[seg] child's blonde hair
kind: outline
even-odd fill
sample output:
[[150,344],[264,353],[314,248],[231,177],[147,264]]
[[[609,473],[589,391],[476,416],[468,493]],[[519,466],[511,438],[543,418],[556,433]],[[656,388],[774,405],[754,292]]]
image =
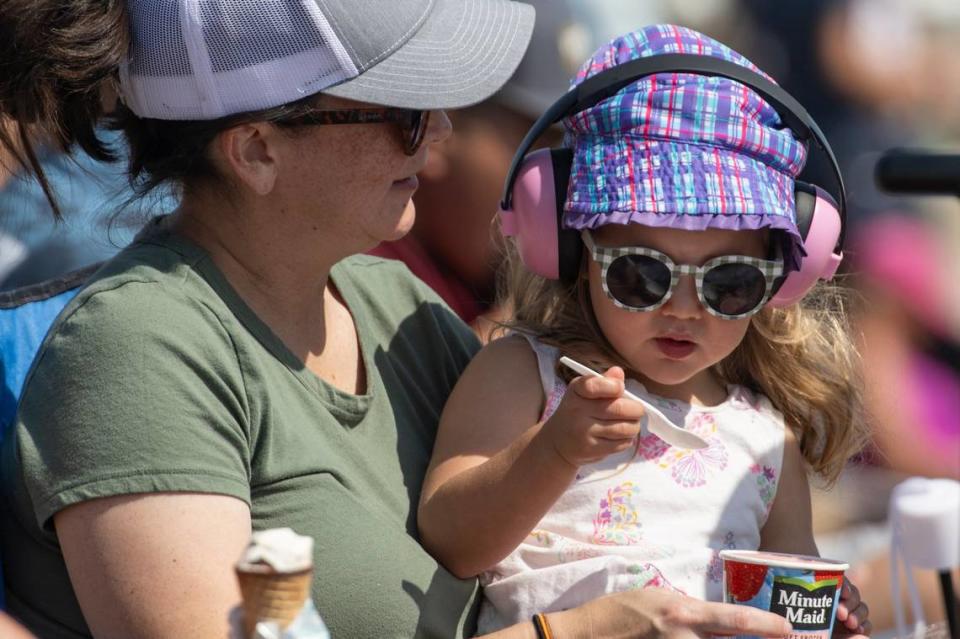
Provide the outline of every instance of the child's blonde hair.
[[[836,479],[848,460],[863,448],[869,434],[863,416],[860,357],[853,339],[849,319],[853,296],[843,287],[821,283],[799,303],[786,308],[766,307],[753,317],[745,337],[732,354],[713,368],[724,383],[741,385],[765,395],[783,415],[786,423],[797,435],[805,461],[829,484]],[[602,333],[592,309],[585,263],[576,282],[570,286],[529,273],[511,243],[501,266],[499,288],[500,303],[513,310],[512,319],[501,327],[527,333],[594,367],[604,369],[614,364],[631,369]],[[568,381],[573,375],[564,369],[557,371]]]

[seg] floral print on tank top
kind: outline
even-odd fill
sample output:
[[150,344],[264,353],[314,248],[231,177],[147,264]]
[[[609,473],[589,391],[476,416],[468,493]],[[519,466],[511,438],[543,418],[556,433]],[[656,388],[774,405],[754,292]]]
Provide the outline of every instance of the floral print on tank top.
[[[511,554],[481,577],[485,598],[480,617],[480,630],[489,631],[530,617],[534,612],[558,610],[578,605],[607,593],[647,587],[665,587],[700,599],[719,600],[722,595],[722,567],[717,553],[724,548],[756,549],[777,488],[783,453],[784,429],[782,417],[765,398],[741,387],[731,386],[726,400],[718,406],[702,407],[649,394],[633,380],[627,380],[630,388],[658,407],[670,419],[706,439],[708,447],[696,451],[671,447],[655,436],[645,433],[632,449],[585,467],[522,543]],[[558,406],[567,388],[556,374],[557,349],[527,338],[537,355],[544,395],[543,419],[548,419]]]

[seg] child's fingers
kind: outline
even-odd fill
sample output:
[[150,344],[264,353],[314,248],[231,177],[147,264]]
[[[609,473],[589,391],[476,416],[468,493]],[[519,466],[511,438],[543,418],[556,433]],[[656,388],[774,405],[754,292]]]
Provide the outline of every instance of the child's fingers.
[[593,452],[598,460],[613,454],[619,453],[636,445],[632,439],[613,439],[595,438],[595,442],[593,448]]
[[612,366],[603,373],[604,377],[611,379],[618,379],[622,382],[625,378],[625,374],[622,368],[618,366]]
[[869,610],[865,602],[860,601],[857,606],[850,611],[844,623],[847,628],[856,631],[866,623],[868,623]]
[[624,383],[622,378],[610,377],[594,377],[582,376],[572,380],[568,388],[573,391],[578,395],[586,399],[593,399],[618,398],[623,394],[624,388]]
[[848,604],[849,607],[856,607],[856,605],[860,603],[860,594],[858,588],[848,579],[843,582],[841,589],[841,594],[840,599]]
[[598,420],[607,422],[612,421],[639,422],[645,414],[644,406],[639,402],[622,397],[618,397],[609,401],[602,406],[598,405],[596,410],[592,415]]
[[633,421],[619,421],[607,423],[598,424],[591,430],[591,434],[599,440],[608,440],[612,441],[633,440],[640,434],[640,427],[639,422]]
[[[859,589],[853,584],[849,580],[845,580],[841,589],[840,601],[838,606],[837,615],[841,621],[845,621],[856,611],[860,611],[862,616],[867,609],[860,596]],[[865,619],[865,614],[860,620]],[[862,605],[862,612],[860,609]]]
[[840,621],[845,622],[849,615],[849,611],[841,599],[837,606],[836,614],[836,618]]

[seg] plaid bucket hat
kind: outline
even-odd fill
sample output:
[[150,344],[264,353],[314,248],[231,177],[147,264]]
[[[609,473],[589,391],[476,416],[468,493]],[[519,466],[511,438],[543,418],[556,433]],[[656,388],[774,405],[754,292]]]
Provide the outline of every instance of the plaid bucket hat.
[[[641,79],[594,106],[565,119],[566,143],[574,151],[563,222],[567,229],[593,229],[604,225],[635,223],[688,230],[720,229],[745,230],[768,228],[785,232],[784,258],[787,270],[795,270],[805,252],[796,224],[794,181],[806,162],[807,149],[784,123],[774,109],[745,85],[723,78],[681,73],[661,73]],[[751,61],[715,40],[689,28],[670,25],[652,25],[619,37],[599,49],[582,67],[572,82],[572,87],[605,70],[634,59],[662,54],[683,53],[722,58],[763,74]]]

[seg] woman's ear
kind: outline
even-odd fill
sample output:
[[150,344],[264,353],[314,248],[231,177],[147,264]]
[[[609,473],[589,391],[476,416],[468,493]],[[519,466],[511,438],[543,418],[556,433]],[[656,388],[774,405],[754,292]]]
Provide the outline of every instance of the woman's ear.
[[240,186],[244,186],[258,195],[263,196],[270,194],[274,188],[278,174],[278,137],[276,129],[266,122],[253,122],[236,126],[226,130],[218,136],[216,146],[223,167]]

